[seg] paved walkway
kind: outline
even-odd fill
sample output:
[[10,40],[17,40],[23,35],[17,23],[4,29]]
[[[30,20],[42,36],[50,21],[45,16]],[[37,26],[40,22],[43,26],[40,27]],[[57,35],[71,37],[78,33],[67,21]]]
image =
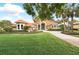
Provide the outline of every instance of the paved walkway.
[[69,43],[75,45],[73,46],[79,47],[79,38],[77,37],[76,37],[69,35],[63,34],[59,31],[45,31],[48,32],[61,39]]

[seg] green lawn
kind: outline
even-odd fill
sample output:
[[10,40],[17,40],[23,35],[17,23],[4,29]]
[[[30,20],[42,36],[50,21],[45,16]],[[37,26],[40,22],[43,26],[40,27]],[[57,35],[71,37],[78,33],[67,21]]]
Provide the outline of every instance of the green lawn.
[[56,55],[61,54],[79,54],[79,48],[73,46],[59,39],[54,36],[50,35],[52,34],[46,33],[38,33],[34,34],[0,34],[0,54],[8,55],[6,54],[10,55],[8,54],[12,55],[10,54],[14,55],[18,54],[18,55],[22,54],[20,55],[28,55],[26,54],[31,55],[38,55],[43,54],[47,55],[48,53],[48,55],[53,54],[55,55],[58,54]]

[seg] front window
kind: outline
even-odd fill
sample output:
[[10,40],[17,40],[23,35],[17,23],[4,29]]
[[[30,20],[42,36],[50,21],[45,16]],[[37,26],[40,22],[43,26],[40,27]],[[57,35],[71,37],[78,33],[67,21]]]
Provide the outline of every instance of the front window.
[[21,25],[21,29],[23,29],[23,25]]
[[18,29],[20,29],[20,26],[18,24]]

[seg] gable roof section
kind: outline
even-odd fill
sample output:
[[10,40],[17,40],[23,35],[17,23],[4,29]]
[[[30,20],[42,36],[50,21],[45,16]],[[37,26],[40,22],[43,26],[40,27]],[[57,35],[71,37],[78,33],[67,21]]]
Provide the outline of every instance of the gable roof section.
[[22,20],[19,20],[15,21],[15,23],[28,23],[26,21]]

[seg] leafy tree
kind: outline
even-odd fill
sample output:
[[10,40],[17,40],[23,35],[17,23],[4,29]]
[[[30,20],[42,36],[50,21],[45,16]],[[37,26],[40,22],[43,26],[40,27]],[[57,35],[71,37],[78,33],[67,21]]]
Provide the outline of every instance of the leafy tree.
[[57,13],[60,9],[62,5],[65,5],[63,4],[48,3],[33,3],[35,4],[28,3],[24,3],[23,6],[26,11],[30,16],[31,14],[33,18],[38,16],[41,20],[50,19],[54,18],[53,17],[52,15],[57,11]]
[[4,29],[5,31],[10,32],[12,31],[12,23],[8,20],[2,20],[0,23],[0,27]]
[[[55,14],[57,18],[58,18],[62,17],[64,25],[64,31],[68,30],[70,30],[66,28],[65,24],[65,20],[67,20],[68,24],[69,27],[70,21],[69,23],[69,18],[71,18],[71,29],[73,33],[73,18],[74,16],[78,17],[79,15],[79,4],[71,3],[71,4],[57,3],[32,3],[34,4],[28,3],[29,4],[25,3],[23,4],[24,8],[29,15],[32,15],[33,19],[34,18],[38,16],[41,20],[49,19],[48,20],[53,18],[53,14]],[[75,15],[73,14],[76,13]]]
[[69,21],[69,18],[71,18],[71,22],[67,22],[71,24],[71,30],[73,33],[73,26],[74,18],[72,17],[79,17],[79,10],[78,12],[79,8],[79,4],[72,3],[70,4],[66,4],[66,12],[65,13]]
[[12,32],[12,27],[11,26],[7,26],[3,28],[5,29],[4,30],[7,32]]

